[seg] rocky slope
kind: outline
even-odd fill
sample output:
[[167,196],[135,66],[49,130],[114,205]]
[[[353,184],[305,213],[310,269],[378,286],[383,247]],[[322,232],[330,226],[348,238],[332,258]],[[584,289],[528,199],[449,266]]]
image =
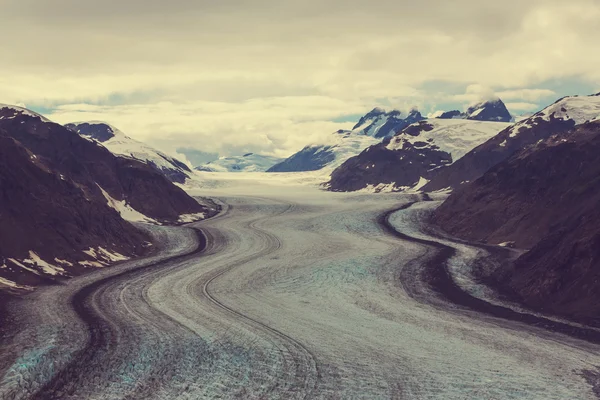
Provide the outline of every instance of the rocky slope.
[[[517,247],[531,249],[517,260],[513,269],[497,271],[496,279],[528,305],[539,310],[594,322],[600,323],[600,182],[600,121],[594,121],[554,135],[514,155],[493,167],[480,178],[453,193],[433,214],[433,221],[449,233],[466,239],[493,243],[514,242]],[[554,119],[560,118],[554,111]]]
[[79,273],[88,268],[99,267],[143,253],[146,249],[148,237],[124,219],[172,223],[190,219],[192,214],[198,218],[211,212],[146,164],[133,159],[117,157],[98,143],[84,139],[75,133],[28,110],[0,105],[0,197],[0,289],[19,289],[18,285],[34,285],[49,279],[56,279]]
[[508,125],[502,123],[458,120],[430,119],[410,125],[381,143],[371,146],[358,155],[349,159],[333,171],[330,181],[326,185],[330,191],[352,191],[364,189],[376,191],[404,190],[425,184],[439,169],[451,164],[474,147],[488,139]]
[[195,168],[200,171],[211,172],[263,172],[280,162],[284,159],[252,153],[248,153],[241,156],[221,157],[217,160],[209,162]]
[[148,164],[160,172],[173,182],[184,184],[193,171],[184,163],[153,148],[129,137],[115,127],[103,122],[83,122],[66,124],[65,126],[81,135],[83,137],[100,143],[108,149],[114,154],[119,156],[132,158]]
[[319,170],[325,167],[335,168],[352,156],[356,155],[369,146],[380,142],[383,138],[391,136],[413,123],[424,119],[418,110],[412,110],[406,115],[396,109],[388,112],[380,108],[375,108],[361,118],[351,131],[341,130],[333,133],[325,143],[311,144],[283,161],[269,168],[266,172],[288,172],[311,171]]
[[427,191],[433,191],[448,188],[456,188],[465,183],[475,180],[492,167],[518,151],[541,140],[546,139],[554,134],[567,131],[575,126],[597,118],[600,114],[600,96],[583,96],[581,97],[567,97],[563,98],[541,111],[505,129],[484,143],[478,146],[450,166],[439,170],[433,178],[423,189]]

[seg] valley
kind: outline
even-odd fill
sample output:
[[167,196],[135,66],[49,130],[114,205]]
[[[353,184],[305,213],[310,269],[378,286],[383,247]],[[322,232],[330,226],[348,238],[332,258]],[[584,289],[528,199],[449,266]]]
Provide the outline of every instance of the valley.
[[[465,267],[484,262],[488,254],[484,249],[431,236],[421,228],[423,217],[435,202],[422,202],[422,195],[329,193],[292,182],[257,176],[222,178],[195,190],[218,200],[223,209],[218,216],[182,227],[145,226],[161,249],[153,255],[73,278],[63,285],[42,287],[22,299],[9,301],[3,321],[0,395],[4,398],[74,399],[139,398],[169,399],[173,398],[366,399],[382,398],[423,399],[497,398],[502,399],[594,399],[600,362],[594,329],[588,338],[576,334],[577,325],[557,321],[572,328],[566,335],[543,319],[522,322],[491,313],[473,304],[454,303],[427,276],[428,264],[447,265],[450,276],[462,292],[502,308],[514,307],[495,298],[495,293],[476,282]],[[448,261],[439,246],[454,248]],[[387,214],[396,234],[381,219]]]

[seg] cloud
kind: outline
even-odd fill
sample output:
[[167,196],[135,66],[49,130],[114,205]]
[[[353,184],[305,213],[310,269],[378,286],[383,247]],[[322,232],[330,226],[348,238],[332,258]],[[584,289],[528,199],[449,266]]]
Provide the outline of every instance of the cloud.
[[[2,5],[0,34],[3,38],[3,59],[0,65],[0,102],[13,103],[22,102],[32,107],[56,109],[50,116],[60,121],[95,118],[112,122],[134,137],[174,149],[181,146],[225,154],[242,149],[281,156],[320,136],[347,125],[331,123],[331,119],[344,115],[364,113],[376,105],[410,108],[414,104],[430,112],[447,103],[467,104],[495,94],[512,103],[536,103],[553,98],[552,90],[540,86],[546,81],[576,77],[591,87],[600,86],[600,53],[596,51],[600,35],[596,25],[600,15],[600,3],[594,0],[506,0],[502,2],[484,2],[473,0],[439,1],[382,0],[376,4],[361,0],[257,0],[253,1],[163,0],[59,0],[47,3],[36,0],[5,0]],[[449,92],[427,86],[427,82],[448,82],[459,89]]]
[[554,90],[546,89],[517,89],[513,90],[505,90],[497,92],[495,94],[504,100],[511,100],[518,99],[528,101],[538,101],[544,99],[556,97],[556,93]]
[[537,111],[541,108],[535,103],[521,102],[508,102],[504,104],[506,105],[506,106],[511,112],[514,111],[520,112],[527,111]]
[[260,152],[264,154],[284,157],[301,148],[307,143],[322,140],[339,127],[351,127],[352,123],[336,123],[330,121],[348,112],[364,112],[364,105],[343,102],[324,97],[306,96],[308,97],[286,97],[255,99],[237,103],[199,101],[173,104],[168,102],[129,105],[109,106],[82,104],[73,104],[60,106],[47,116],[58,123],[91,120],[104,120],[118,127],[131,137],[154,145],[168,152],[173,152],[184,143],[186,147],[222,155],[232,155],[250,152]]

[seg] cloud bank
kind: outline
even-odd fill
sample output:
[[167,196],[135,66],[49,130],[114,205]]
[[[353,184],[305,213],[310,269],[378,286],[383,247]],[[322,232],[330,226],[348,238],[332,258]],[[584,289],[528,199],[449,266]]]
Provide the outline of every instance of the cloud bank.
[[493,94],[504,99],[513,112],[533,111],[561,94],[547,82],[574,81],[592,91],[600,87],[600,53],[595,50],[600,37],[600,4],[594,0],[544,0],[485,2],[472,0],[442,1],[383,0],[377,3],[355,0],[303,1],[267,0],[218,2],[205,0],[138,0],[118,1],[60,0],[45,3],[38,0],[4,0],[0,17],[0,34],[3,38],[3,61],[0,66],[0,103],[24,103],[35,109],[47,111],[56,122],[96,119],[109,121],[133,137],[174,152],[179,146],[226,155],[255,151],[283,157],[334,130],[351,126],[351,122],[335,122],[346,116],[364,113],[375,106],[407,108],[416,105],[426,113],[445,107],[464,105]]

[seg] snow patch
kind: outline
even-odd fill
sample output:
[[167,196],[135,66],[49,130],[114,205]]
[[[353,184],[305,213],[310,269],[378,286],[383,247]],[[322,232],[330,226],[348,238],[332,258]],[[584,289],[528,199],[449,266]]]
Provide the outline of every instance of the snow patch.
[[65,274],[66,272],[62,267],[51,264],[43,260],[34,252],[30,250],[29,255],[30,259],[25,259],[22,261],[23,263],[36,265],[41,268],[44,273],[49,275],[53,275],[53,276],[61,274]]
[[24,285],[20,285],[14,282],[4,278],[0,277],[0,285],[2,285],[10,287],[16,289],[31,291],[35,289],[34,288],[30,286]]
[[25,265],[17,260],[13,258],[8,258],[9,261],[21,268],[33,273],[37,275],[40,275],[40,272],[36,270]]
[[66,266],[71,267],[73,266],[73,263],[69,262],[69,261],[57,258],[54,259],[55,262]]
[[106,265],[102,263],[95,261],[80,261],[77,263],[85,267],[92,267],[101,268],[106,267]]
[[406,187],[402,187],[396,188],[396,184],[397,183],[393,182],[388,184],[382,183],[376,185],[370,184],[369,184],[364,188],[356,192],[369,193],[389,193],[402,190]]
[[125,200],[120,201],[113,198],[102,188],[98,186],[106,199],[109,206],[114,209],[120,214],[122,218],[128,221],[135,222],[142,222],[155,224],[160,226],[160,223],[152,218],[148,217],[137,211],[127,204]]
[[115,251],[112,252],[108,250],[101,247],[99,247],[98,250],[102,257],[112,262],[124,261],[129,259],[129,257],[123,255]]
[[204,219],[206,218],[206,214],[203,212],[199,212],[201,213],[187,214],[183,214],[179,216],[178,223],[189,223]]
[[420,177],[420,179],[416,186],[410,189],[413,191],[418,191],[422,188],[430,181],[422,177]]

